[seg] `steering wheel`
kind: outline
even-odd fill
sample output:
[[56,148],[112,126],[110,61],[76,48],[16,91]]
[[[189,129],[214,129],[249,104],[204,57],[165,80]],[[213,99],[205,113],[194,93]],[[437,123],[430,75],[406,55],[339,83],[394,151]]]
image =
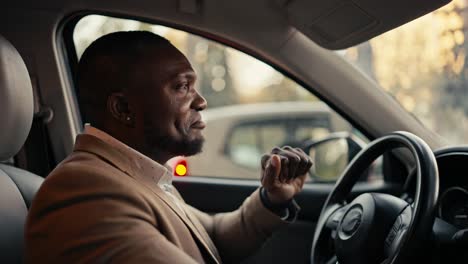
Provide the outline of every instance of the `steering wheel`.
[[[430,238],[435,217],[434,210],[437,200],[439,182],[437,164],[433,152],[423,140],[409,132],[394,132],[372,142],[353,159],[338,180],[323,206],[315,231],[311,254],[311,260],[313,264],[329,263],[402,263],[420,243]],[[346,203],[347,198],[363,171],[378,157],[386,151],[402,147],[408,149],[414,158],[416,178],[416,189],[413,203],[409,204],[404,200],[392,195],[380,193],[365,193],[358,196],[351,203]]]

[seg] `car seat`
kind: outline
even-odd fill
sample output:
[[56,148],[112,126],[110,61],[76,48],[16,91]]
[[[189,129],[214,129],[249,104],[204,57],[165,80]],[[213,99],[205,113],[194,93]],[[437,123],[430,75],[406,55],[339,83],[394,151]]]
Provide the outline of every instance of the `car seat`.
[[[8,40],[0,35],[0,161],[9,161],[17,154],[25,142],[32,124],[33,114],[33,94],[31,82],[26,66],[19,53]],[[42,183],[43,178],[8,164],[0,163],[0,263],[21,263],[23,258],[24,228],[26,217],[33,198]]]

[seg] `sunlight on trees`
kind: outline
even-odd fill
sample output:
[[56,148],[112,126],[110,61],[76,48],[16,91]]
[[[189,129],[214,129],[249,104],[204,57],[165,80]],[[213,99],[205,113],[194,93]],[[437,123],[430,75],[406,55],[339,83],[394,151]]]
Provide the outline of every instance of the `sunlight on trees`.
[[[467,15],[466,0],[455,0],[443,8],[375,38],[368,42],[346,50],[345,57],[362,69],[371,77],[375,79],[385,91],[389,92],[404,108],[418,117],[427,127],[443,136],[451,143],[461,143],[467,141],[468,116],[468,71],[465,67],[467,60],[466,56],[468,46],[465,42]],[[368,55],[361,52],[362,47],[367,44],[371,46],[371,51]],[[366,70],[366,66],[363,62],[371,65],[370,70]]]

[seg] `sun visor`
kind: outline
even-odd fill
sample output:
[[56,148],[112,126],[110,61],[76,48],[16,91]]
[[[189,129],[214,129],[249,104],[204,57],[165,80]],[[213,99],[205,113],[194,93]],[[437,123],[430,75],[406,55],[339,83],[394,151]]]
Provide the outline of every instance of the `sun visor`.
[[365,41],[439,8],[440,7],[450,2],[450,0],[335,0],[280,0],[281,10],[285,10],[290,23],[315,42],[325,48],[332,49],[342,49],[350,47]]

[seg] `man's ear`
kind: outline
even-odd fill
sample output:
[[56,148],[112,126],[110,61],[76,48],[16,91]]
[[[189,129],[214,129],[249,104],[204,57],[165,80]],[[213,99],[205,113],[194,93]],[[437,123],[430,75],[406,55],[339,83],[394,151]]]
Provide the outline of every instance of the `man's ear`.
[[130,127],[135,127],[135,114],[131,111],[129,107],[128,102],[123,93],[119,92],[117,93],[113,93],[108,97],[107,102],[107,110],[110,112],[111,116],[117,120],[124,125]]

